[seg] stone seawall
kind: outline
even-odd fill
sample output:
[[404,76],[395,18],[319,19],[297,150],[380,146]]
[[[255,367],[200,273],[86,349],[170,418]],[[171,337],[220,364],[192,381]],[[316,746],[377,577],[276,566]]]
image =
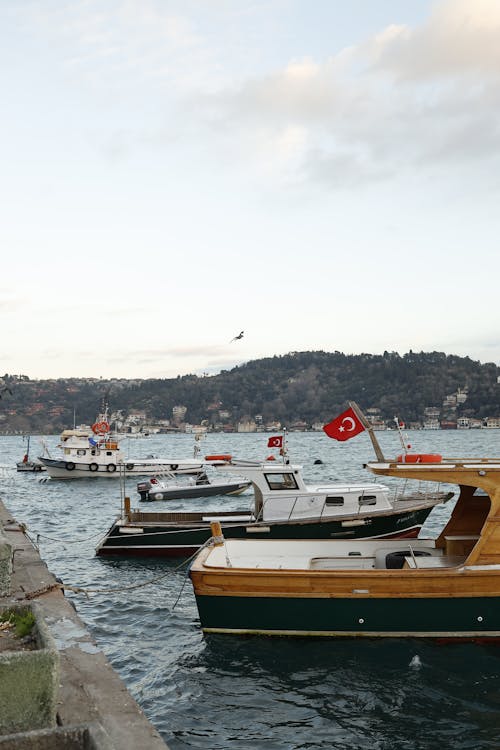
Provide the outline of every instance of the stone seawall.
[[[0,650],[0,681],[17,688],[28,708],[11,713],[5,726],[0,723],[0,750],[37,750],[65,748],[99,750],[169,750],[160,735],[146,717],[87,630],[71,603],[66,598],[25,533],[22,524],[17,523],[0,500],[0,610],[5,611],[14,608],[31,608],[35,615],[37,644],[31,651],[20,654]],[[40,705],[43,690],[43,702],[51,708],[41,716],[30,713],[30,698]],[[12,666],[18,671],[13,675]]]

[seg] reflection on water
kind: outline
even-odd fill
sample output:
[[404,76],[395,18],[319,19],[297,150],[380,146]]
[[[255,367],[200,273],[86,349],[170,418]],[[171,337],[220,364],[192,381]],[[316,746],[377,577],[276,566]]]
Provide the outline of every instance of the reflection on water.
[[[119,481],[107,480],[38,481],[39,475],[18,474],[12,469],[23,453],[22,438],[0,438],[0,495],[17,519],[26,522],[34,538],[38,535],[42,553],[52,571],[69,584],[124,590],[86,598],[73,595],[78,611],[138,702],[173,750],[188,748],[251,750],[282,750],[332,748],[339,750],[431,750],[435,748],[476,749],[500,748],[500,648],[470,644],[440,646],[431,642],[412,640],[369,641],[216,636],[205,637],[200,633],[192,587],[178,561],[97,559],[93,549],[120,509]],[[374,481],[361,466],[374,456],[366,434],[342,445],[319,434],[292,433],[289,437],[290,457],[303,465],[308,480]],[[499,431],[476,431],[411,433],[411,442],[416,452],[437,452],[445,455],[498,456]],[[203,448],[206,453],[230,453],[241,458],[262,458],[269,454],[266,435],[223,435],[206,437]],[[149,453],[192,456],[193,442],[189,436],[163,436],[130,442],[130,455],[143,456]],[[235,498],[211,498],[204,501],[157,503],[154,507],[183,508],[240,508],[251,504],[251,493]],[[449,505],[434,509],[426,525],[426,534],[435,535],[450,511]],[[400,452],[397,433],[378,433],[384,451],[390,456]],[[126,587],[148,580],[168,570],[169,574],[153,585],[127,591]],[[129,480],[127,490],[136,505],[135,480]],[[58,438],[46,438],[52,453]]]

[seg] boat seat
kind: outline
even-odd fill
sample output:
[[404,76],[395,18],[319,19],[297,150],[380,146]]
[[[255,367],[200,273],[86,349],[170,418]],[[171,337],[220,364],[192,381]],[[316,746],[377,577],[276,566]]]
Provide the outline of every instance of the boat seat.
[[[398,550],[393,547],[383,547],[376,550],[375,555],[375,567],[378,569],[387,569],[387,561],[386,559],[388,555],[397,555],[400,559],[400,563],[399,567],[403,567],[405,554],[411,558],[411,553],[410,548],[413,549],[416,556],[424,552],[428,555],[437,556],[441,556],[443,553],[442,549],[433,547],[425,548],[413,546],[410,541],[405,544],[403,539],[402,542],[400,550]],[[396,560],[396,556],[391,559]],[[395,564],[393,567],[397,567]]]

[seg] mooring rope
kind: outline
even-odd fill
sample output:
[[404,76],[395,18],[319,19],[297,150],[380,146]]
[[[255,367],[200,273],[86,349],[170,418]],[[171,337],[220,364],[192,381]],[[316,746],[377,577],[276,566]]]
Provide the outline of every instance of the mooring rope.
[[[169,570],[162,574],[142,582],[120,587],[103,589],[82,587],[70,585],[62,582],[57,582],[31,592],[27,592],[23,595],[25,599],[33,599],[44,594],[57,589],[70,591],[76,594],[83,594],[88,597],[89,594],[109,594],[135,590],[146,586],[155,584],[165,578],[170,574],[179,571],[184,566],[188,566],[201,550],[213,542],[211,537],[192,555],[174,568]],[[172,608],[173,610],[178,602],[183,591],[187,579],[188,569],[186,569],[186,574],[180,591]]]

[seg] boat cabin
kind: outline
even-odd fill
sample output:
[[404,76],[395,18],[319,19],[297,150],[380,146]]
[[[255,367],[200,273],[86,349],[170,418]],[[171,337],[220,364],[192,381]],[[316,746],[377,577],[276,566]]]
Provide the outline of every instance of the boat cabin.
[[233,459],[231,463],[220,467],[225,471],[242,474],[252,483],[255,497],[255,517],[264,521],[269,520],[311,518],[327,518],[331,516],[348,515],[360,516],[390,509],[389,490],[386,486],[378,484],[345,484],[337,483],[308,486],[303,479],[301,466],[278,462],[274,463],[270,461],[256,462]]

